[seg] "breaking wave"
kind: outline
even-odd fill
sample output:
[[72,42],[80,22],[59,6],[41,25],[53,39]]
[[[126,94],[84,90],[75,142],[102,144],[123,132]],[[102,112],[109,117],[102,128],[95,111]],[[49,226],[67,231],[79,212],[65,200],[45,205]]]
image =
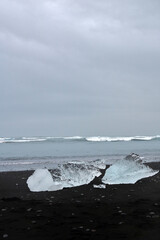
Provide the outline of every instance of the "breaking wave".
[[24,143],[35,142],[39,142],[46,141],[46,138],[31,137],[23,137],[21,138],[0,138],[0,143]]
[[156,136],[142,136],[126,137],[90,137],[86,138],[87,141],[96,142],[116,142],[123,141],[121,142],[125,141],[123,142],[134,141],[149,141],[159,139],[160,141],[160,136],[158,135]]
[[160,140],[160,135],[155,135],[157,136],[140,136],[122,137],[104,137],[100,136],[88,137],[77,136],[69,137],[29,137],[11,138],[1,137],[0,139],[0,143],[21,143],[40,142],[57,142],[70,141],[74,142],[78,141],[93,142],[120,142],[139,141],[145,141]]

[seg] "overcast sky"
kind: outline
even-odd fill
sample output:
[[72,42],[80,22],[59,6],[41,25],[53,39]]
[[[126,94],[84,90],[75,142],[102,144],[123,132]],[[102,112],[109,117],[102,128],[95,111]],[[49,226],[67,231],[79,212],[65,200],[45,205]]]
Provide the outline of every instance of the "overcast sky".
[[72,135],[92,136],[96,135],[111,136],[148,135],[160,134],[160,0],[154,0],[33,0],[0,0],[0,136],[63,136]]

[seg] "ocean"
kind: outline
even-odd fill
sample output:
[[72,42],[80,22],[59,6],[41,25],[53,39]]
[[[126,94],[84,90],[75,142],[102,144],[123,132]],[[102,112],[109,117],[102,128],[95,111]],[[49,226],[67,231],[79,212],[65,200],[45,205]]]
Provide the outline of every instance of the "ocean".
[[123,159],[127,155],[133,152],[140,155],[142,157],[144,157],[144,162],[151,162],[160,161],[160,136],[159,135],[155,136],[144,136],[122,137],[102,137],[98,136],[94,137],[83,137],[79,136],[67,137],[18,137],[20,138],[14,137],[0,137],[0,171],[11,171],[34,170],[38,168],[42,168],[53,169],[59,164],[68,163],[72,161],[82,162],[99,161],[103,160],[107,164],[112,164],[118,160]]

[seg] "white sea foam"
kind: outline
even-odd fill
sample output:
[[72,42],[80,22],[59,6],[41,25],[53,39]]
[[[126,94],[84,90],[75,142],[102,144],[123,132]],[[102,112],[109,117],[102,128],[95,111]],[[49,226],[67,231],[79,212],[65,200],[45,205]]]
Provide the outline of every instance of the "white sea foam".
[[27,140],[35,140],[40,138],[34,137],[22,137],[22,139]]
[[0,137],[0,143],[5,143],[5,141],[11,140],[9,139],[11,138]]
[[4,166],[7,165],[5,166],[13,165],[11,166],[16,165],[32,165],[37,163],[30,161],[26,162],[28,161],[16,161],[18,162],[10,161],[5,161],[7,162],[2,162],[1,161],[0,166]]
[[160,135],[155,135],[157,136],[139,136],[121,137],[109,137],[107,136],[103,137],[99,136],[89,137],[75,136],[67,137],[29,137],[13,138],[9,138],[1,137],[0,139],[0,143],[20,143],[37,142],[48,141],[53,142],[61,140],[64,141],[79,141],[98,142],[116,142],[123,141],[121,142],[138,141],[149,141],[153,140],[160,139]]
[[74,136],[72,137],[63,137],[63,139],[68,140],[79,140],[84,138],[80,136]]
[[86,138],[87,141],[96,142],[109,142],[124,141],[130,141],[134,138],[130,137],[114,137],[116,138],[110,137],[90,137]]
[[131,159],[122,159],[124,160],[120,160],[115,163],[107,169],[103,178],[102,177],[102,182],[108,184],[132,184],[136,183],[140,179],[152,176],[158,173],[160,171],[155,171],[147,166],[146,166],[138,161],[135,161]]
[[27,139],[29,140],[12,140],[8,142],[17,143],[21,143],[34,142],[38,142],[45,141],[45,139],[39,139],[33,140],[29,139],[31,140]]
[[156,136],[141,136],[125,137],[99,137],[101,136],[93,137],[87,137],[86,140],[92,142],[113,142],[122,141],[126,142],[135,140],[144,141],[148,141],[160,138],[160,136],[158,135]]
[[1,139],[0,142],[3,143],[22,143],[35,142],[39,142],[46,141],[46,139],[42,139],[34,138],[36,139],[29,138],[27,139],[8,139],[10,140],[6,139],[1,142]]
[[0,140],[1,141],[5,140],[6,139],[1,137]]

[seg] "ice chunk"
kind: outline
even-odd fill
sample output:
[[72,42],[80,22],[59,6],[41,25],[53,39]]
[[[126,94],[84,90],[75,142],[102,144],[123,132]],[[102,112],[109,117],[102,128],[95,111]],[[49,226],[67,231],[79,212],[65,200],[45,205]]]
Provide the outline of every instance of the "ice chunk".
[[[133,184],[137,182],[139,180],[143,178],[149,177],[154,175],[159,172],[157,171],[155,171],[147,166],[146,166],[139,161],[138,155],[134,154],[134,155],[118,161],[107,169],[103,178],[102,177],[102,182],[108,184]],[[135,160],[136,158],[136,162]]]
[[79,163],[73,162],[71,163],[64,164],[60,166],[59,167],[59,168],[55,174],[53,170],[53,181],[60,182],[58,183],[63,185],[63,187],[72,187],[79,186],[90,183],[94,178],[100,176],[101,174],[101,172],[97,168],[92,165],[88,165],[84,163]]
[[53,183],[53,179],[51,173],[46,169],[38,169],[28,178],[27,182],[29,189],[34,192],[45,191],[50,191],[51,187],[52,189]]
[[93,161],[92,161],[87,164],[93,165],[95,168],[101,169],[105,169],[106,167],[105,160],[103,159],[98,159]]
[[78,162],[79,163],[73,162],[72,162],[64,164],[58,166],[60,167],[49,172],[47,169],[38,169],[28,178],[27,183],[30,190],[34,192],[47,191],[53,191],[60,190],[64,188],[68,188],[72,187],[79,186],[90,183],[94,178],[100,176],[101,174],[100,169],[91,164],[87,164]]

